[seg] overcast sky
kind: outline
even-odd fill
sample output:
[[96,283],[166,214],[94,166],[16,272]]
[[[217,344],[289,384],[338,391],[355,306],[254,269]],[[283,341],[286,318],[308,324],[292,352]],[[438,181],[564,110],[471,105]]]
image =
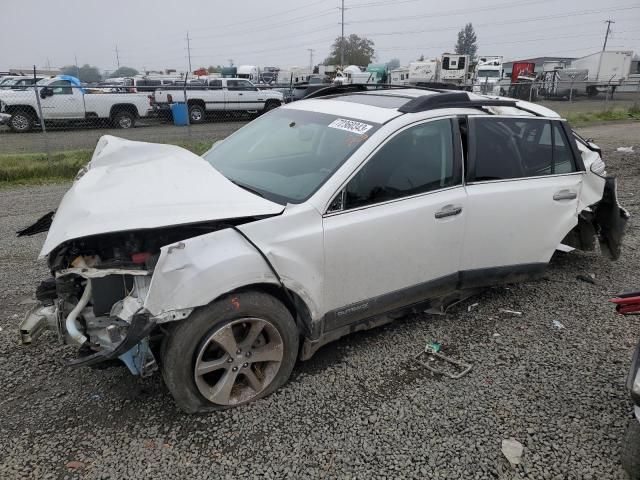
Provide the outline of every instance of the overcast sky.
[[[105,70],[116,69],[116,44],[120,53],[120,64],[141,69],[187,68],[186,35],[188,30],[191,38],[192,67],[233,63],[280,67],[309,65],[309,49],[314,49],[314,64],[327,57],[333,39],[340,34],[340,0],[179,0],[112,0],[97,2],[90,0],[68,0],[56,2],[0,0],[2,8],[0,35],[0,68],[73,64],[75,55],[79,64],[89,63]],[[608,19],[615,20],[607,48],[640,51],[640,2],[636,0],[460,0],[453,2],[422,0],[345,0],[345,34],[357,33],[375,41],[378,62],[385,62],[396,56],[404,65],[420,56],[431,57],[453,50],[457,32],[467,22],[472,22],[476,30],[480,55],[503,55],[507,60],[537,56],[583,56],[601,49]]]

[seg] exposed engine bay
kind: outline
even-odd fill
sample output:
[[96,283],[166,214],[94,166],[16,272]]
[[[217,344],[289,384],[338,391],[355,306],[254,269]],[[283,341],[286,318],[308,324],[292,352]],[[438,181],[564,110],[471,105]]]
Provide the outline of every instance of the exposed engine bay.
[[[41,304],[27,315],[20,328],[22,344],[30,344],[47,328],[57,331],[59,342],[80,345],[79,358],[66,360],[69,366],[98,365],[106,360],[117,359],[122,360],[133,374],[147,376],[158,368],[152,351],[156,346],[154,342],[160,332],[157,325],[164,322],[186,318],[192,309],[185,309],[160,317],[152,317],[143,307],[161,247],[174,244],[171,248],[180,248],[180,241],[256,220],[251,217],[222,222],[218,221],[162,228],[103,234],[68,241],[53,250],[48,257],[48,263],[52,276],[37,285],[36,298]],[[32,226],[21,231],[18,235],[31,235],[47,230],[41,219]]]

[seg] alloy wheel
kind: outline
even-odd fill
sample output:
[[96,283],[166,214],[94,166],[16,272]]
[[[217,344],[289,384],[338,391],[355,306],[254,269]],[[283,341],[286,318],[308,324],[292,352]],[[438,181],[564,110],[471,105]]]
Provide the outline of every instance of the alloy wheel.
[[225,406],[238,404],[250,401],[269,386],[277,374],[283,361],[284,347],[282,338],[276,327],[268,321],[260,318],[243,318],[231,322],[213,331],[206,337],[198,353],[194,367],[194,376],[196,385],[201,394],[212,403]]

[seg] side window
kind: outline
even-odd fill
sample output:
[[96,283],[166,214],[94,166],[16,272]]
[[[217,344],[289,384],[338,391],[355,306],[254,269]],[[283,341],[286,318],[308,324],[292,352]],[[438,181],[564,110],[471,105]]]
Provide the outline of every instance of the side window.
[[350,181],[346,188],[345,209],[359,207],[448,187],[454,185],[456,176],[454,169],[453,137],[450,119],[429,122],[412,127],[400,133],[387,142],[361,169]]
[[228,90],[239,90],[239,81],[237,80],[228,80],[227,82],[227,86]]
[[250,81],[244,80],[238,82],[242,90],[250,91],[248,90],[254,90],[254,86],[253,85]]
[[469,181],[487,181],[571,173],[576,170],[572,152],[568,142],[558,122],[540,119],[496,118],[475,118],[471,120],[474,126],[472,138],[475,174]]
[[209,83],[210,88],[215,89],[221,89],[222,87],[222,81],[220,80],[210,80]]
[[62,94],[65,95],[69,95],[73,94],[71,83],[67,80],[59,80],[52,82],[48,86],[51,88],[54,95],[58,95]]

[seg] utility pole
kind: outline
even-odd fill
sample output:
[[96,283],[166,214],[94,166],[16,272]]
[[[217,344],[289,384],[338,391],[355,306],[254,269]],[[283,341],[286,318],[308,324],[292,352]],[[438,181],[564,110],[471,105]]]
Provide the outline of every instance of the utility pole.
[[115,49],[117,63],[117,67],[119,70],[120,66],[119,55],[118,47],[116,44]]
[[345,11],[344,0],[341,0],[341,31],[340,52],[341,50],[340,57],[341,67],[344,68],[344,13]]
[[74,54],[74,58],[76,69],[76,77],[79,79],[80,74],[79,69],[77,58],[77,55]]
[[190,47],[190,41],[189,32],[187,31],[186,41],[187,41],[188,60],[189,74],[192,70],[191,60]]
[[608,37],[610,33],[610,28],[612,23],[615,23],[615,21],[613,21],[609,19],[604,22],[607,23],[607,28],[605,36],[604,43],[602,51],[604,52],[606,49],[606,48]]
[[604,21],[607,23],[607,28],[604,41],[602,52],[598,61],[598,66],[596,76],[596,81],[600,80],[599,79],[600,71],[601,70],[602,58],[605,51],[608,39],[609,34],[611,33],[611,24],[615,22],[609,19]]
[[311,48],[310,48],[306,50],[308,50],[310,54],[310,71],[313,72],[313,53],[315,50]]
[[228,60],[230,67],[233,67],[233,59],[228,59]]

